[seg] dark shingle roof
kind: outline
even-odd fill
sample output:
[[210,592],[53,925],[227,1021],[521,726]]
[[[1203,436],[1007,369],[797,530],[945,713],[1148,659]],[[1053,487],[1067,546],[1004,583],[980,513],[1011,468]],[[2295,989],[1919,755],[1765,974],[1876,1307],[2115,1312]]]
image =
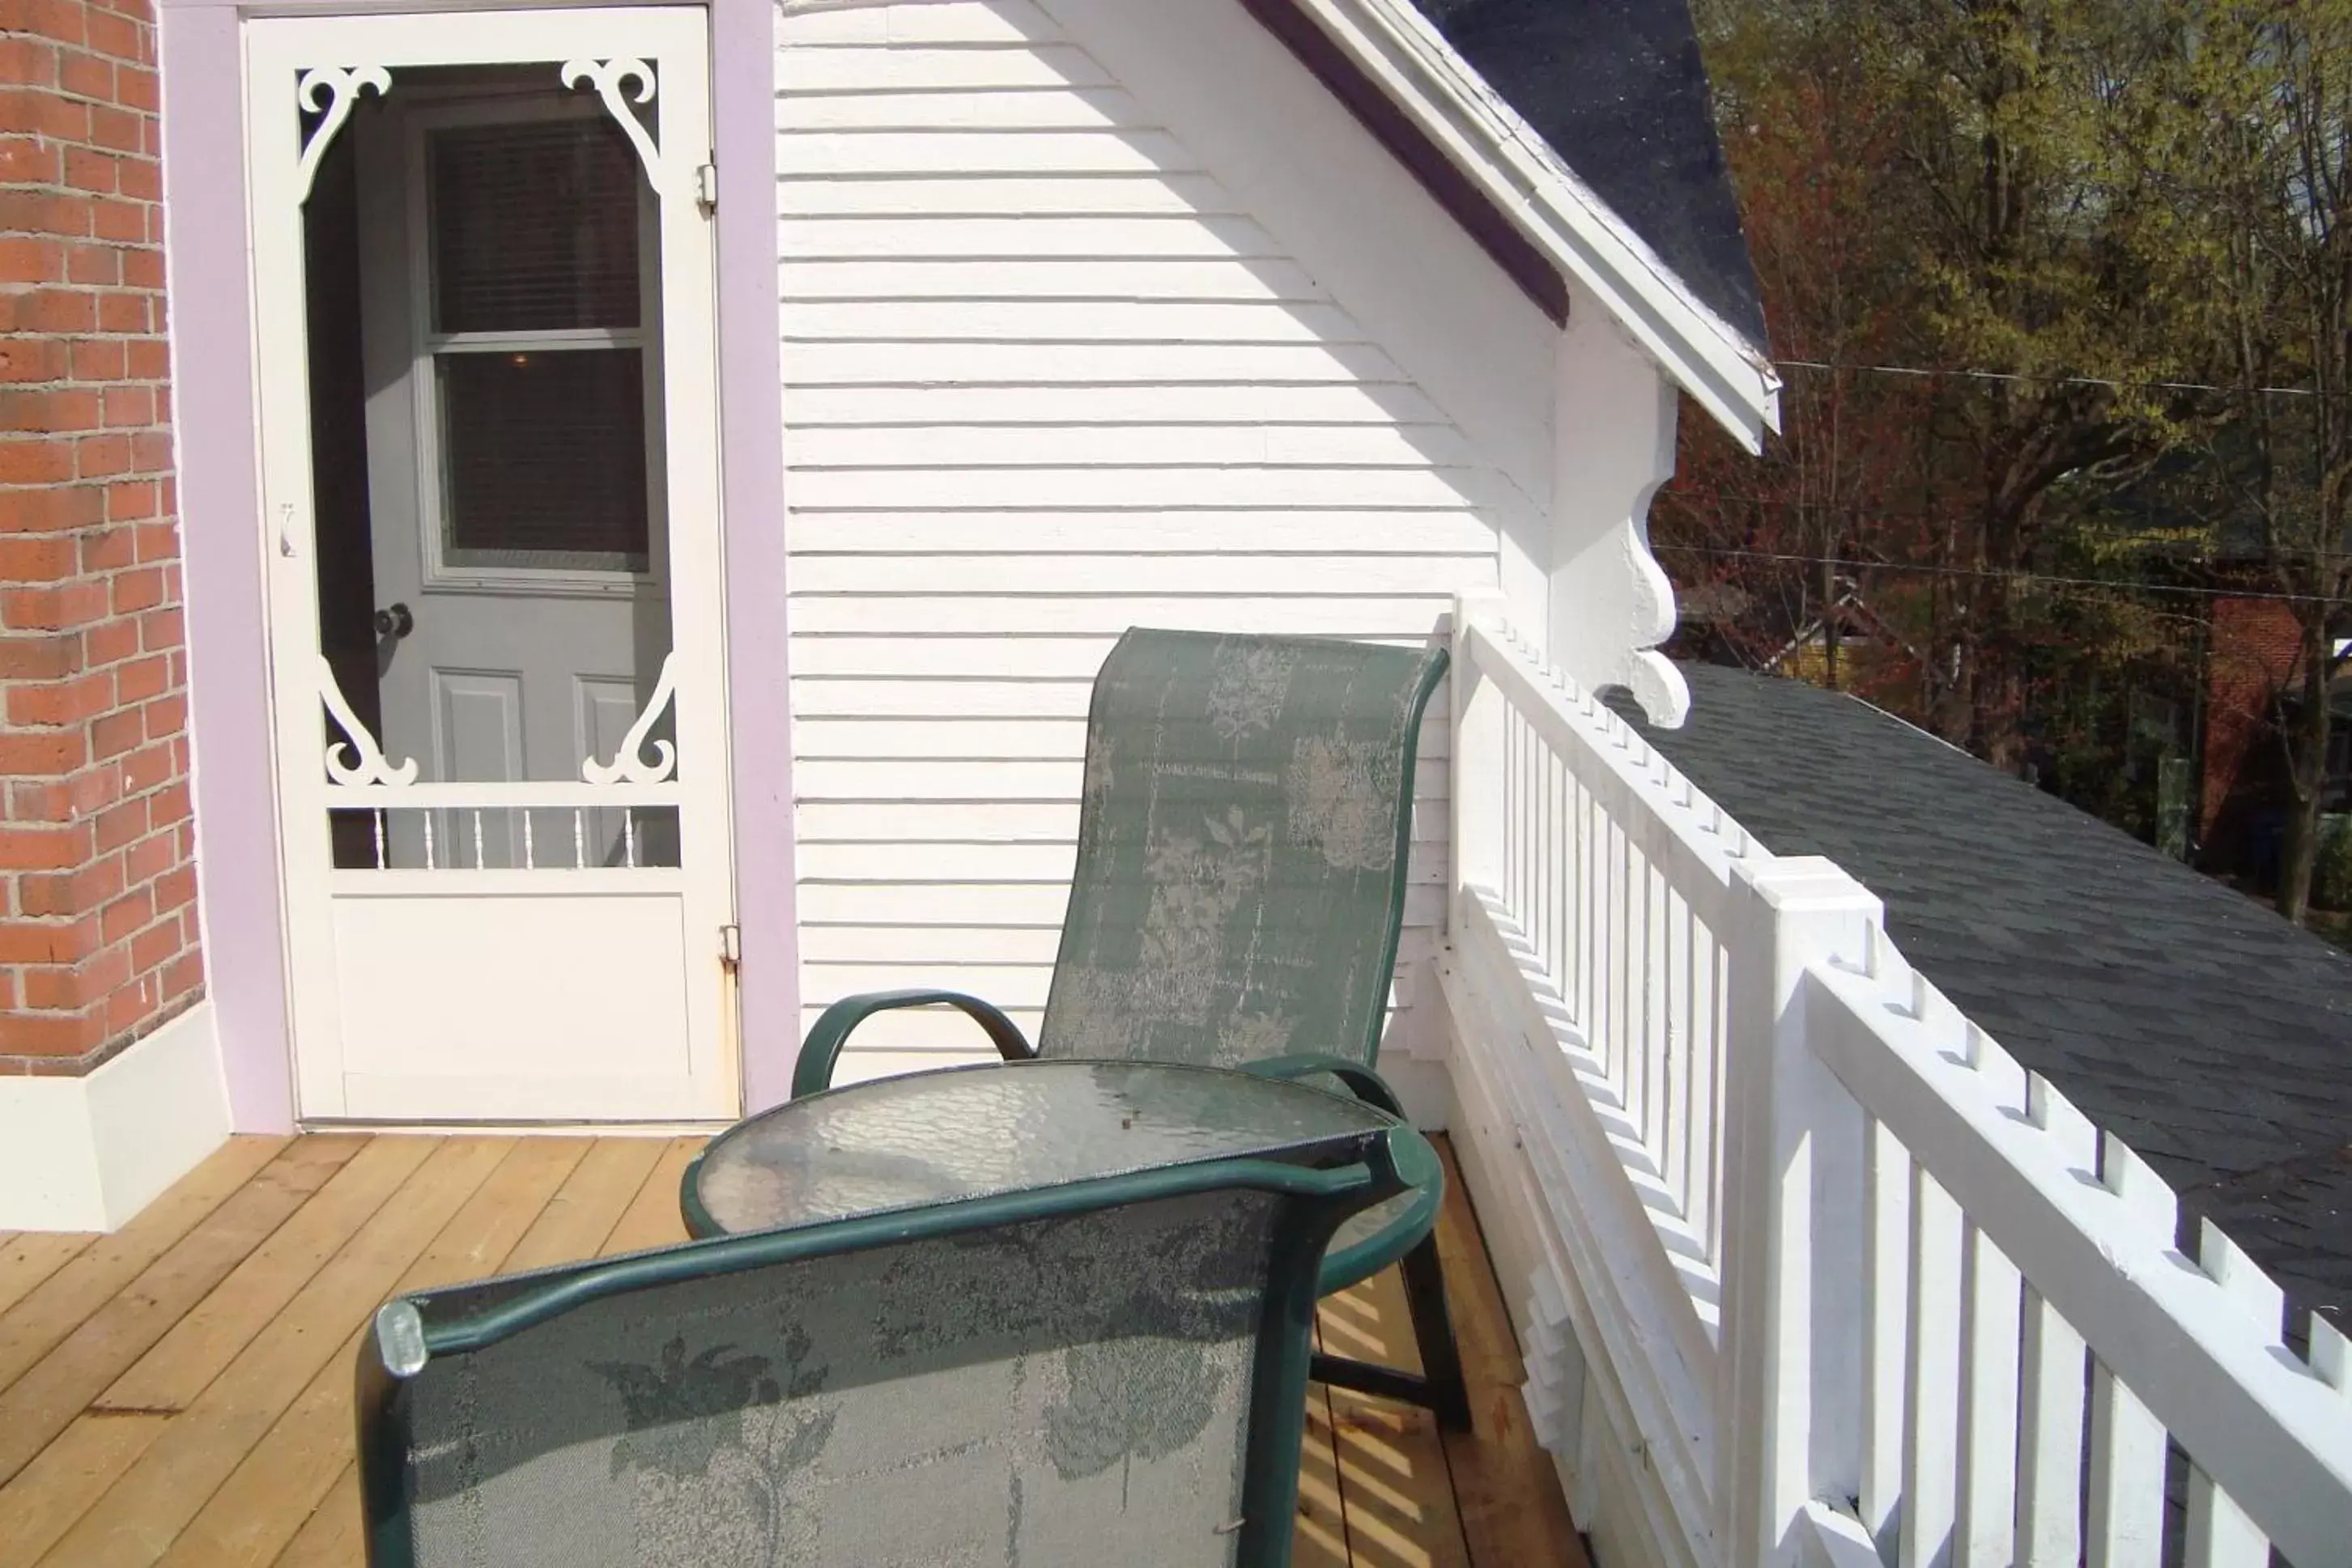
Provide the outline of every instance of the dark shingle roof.
[[1708,86],[1686,0],[1412,0],[1414,4],[1464,58],[1703,302],[1762,352],[1767,341],[1759,292],[1713,118]]
[[2210,1215],[2285,1288],[2294,1303],[2344,1323],[2352,1310],[2352,957],[2239,894],[2084,813],[1854,699],[1789,680],[1685,664],[1694,699],[1685,729],[1642,731],[1675,764],[1774,853],[1828,855],[1885,899],[1888,929],[1914,966],[2013,1054],[2146,1157],[2198,1213]]

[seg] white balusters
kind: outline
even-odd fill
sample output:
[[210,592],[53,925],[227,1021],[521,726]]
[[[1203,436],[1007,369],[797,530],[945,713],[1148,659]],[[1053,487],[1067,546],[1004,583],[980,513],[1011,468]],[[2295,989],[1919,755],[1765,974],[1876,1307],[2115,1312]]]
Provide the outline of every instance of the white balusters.
[[1864,1421],[1859,1509],[1862,1525],[1884,1551],[1894,1544],[1893,1527],[1899,1515],[1907,1448],[1906,1411],[1911,1270],[1912,1165],[1901,1144],[1874,1118],[1866,1125],[1864,1159]]
[[1930,1173],[1915,1165],[1912,1171],[1905,1402],[1906,1424],[1903,1499],[1899,1529],[1901,1562],[1926,1565],[1946,1561],[1958,1517],[1958,1488],[1961,1322],[1957,1308],[1963,1284],[1961,1211]]

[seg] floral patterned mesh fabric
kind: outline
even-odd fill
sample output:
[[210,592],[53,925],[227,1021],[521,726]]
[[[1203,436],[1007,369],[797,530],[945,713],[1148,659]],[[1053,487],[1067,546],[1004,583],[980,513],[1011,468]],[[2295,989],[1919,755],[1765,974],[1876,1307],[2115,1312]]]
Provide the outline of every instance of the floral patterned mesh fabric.
[[[478,1352],[435,1357],[407,1388],[413,1434],[408,1479],[418,1568],[1089,1568],[1230,1563],[1238,1538],[1247,1409],[1278,1199],[1227,1191],[679,1282],[593,1302]],[[463,1306],[464,1289],[426,1303],[429,1319]]]
[[1446,659],[1444,653],[1339,642],[1133,630],[1121,638],[1097,675],[1090,716],[1076,870],[1038,1050],[1048,1057],[1143,1057],[1225,1066],[1289,1053],[1317,1052],[1371,1062],[1385,1009],[1402,903],[1402,842],[1409,818],[1413,744],[1423,707]]

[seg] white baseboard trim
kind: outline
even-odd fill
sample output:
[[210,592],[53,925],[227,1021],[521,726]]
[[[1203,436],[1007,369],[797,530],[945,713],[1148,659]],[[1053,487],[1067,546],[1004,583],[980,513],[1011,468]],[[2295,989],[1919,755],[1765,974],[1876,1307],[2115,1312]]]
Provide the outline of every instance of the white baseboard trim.
[[0,1078],[0,1230],[107,1231],[121,1226],[224,1142],[230,1133],[228,1104],[214,1010],[209,1002],[201,1002],[82,1078]]

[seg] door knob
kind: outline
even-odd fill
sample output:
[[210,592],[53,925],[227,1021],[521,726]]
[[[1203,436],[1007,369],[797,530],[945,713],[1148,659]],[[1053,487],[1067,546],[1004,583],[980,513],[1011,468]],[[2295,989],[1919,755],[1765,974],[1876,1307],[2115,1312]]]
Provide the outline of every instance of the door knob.
[[379,637],[396,642],[406,637],[415,630],[415,621],[412,612],[404,602],[396,602],[387,608],[380,608],[374,612],[373,626]]

